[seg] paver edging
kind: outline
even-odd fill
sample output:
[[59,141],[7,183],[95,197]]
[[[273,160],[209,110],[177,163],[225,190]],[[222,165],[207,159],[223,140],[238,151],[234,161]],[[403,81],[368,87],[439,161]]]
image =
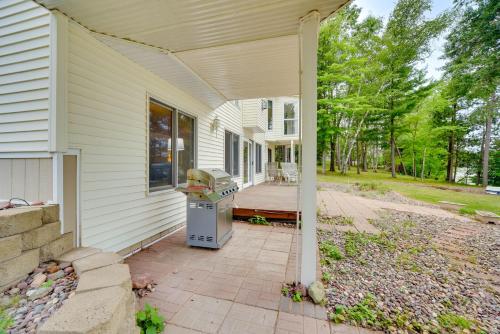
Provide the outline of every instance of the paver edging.
[[[77,294],[72,298],[77,298],[79,302],[74,302],[70,299],[47,320],[37,331],[41,334],[64,333],[68,332],[82,334],[104,331],[111,334],[139,333],[139,329],[135,324],[135,295],[132,290],[132,282],[128,265],[119,263],[123,261],[115,261],[111,263],[81,272],[79,276],[79,282],[76,290]],[[82,248],[73,250],[61,256],[60,259],[72,259],[72,265],[82,259],[94,257],[98,262],[100,256],[109,259],[110,253],[93,248]],[[96,301],[96,308],[100,308],[101,312],[97,315],[92,307],[94,299],[102,295],[108,295],[119,300],[115,302],[104,300]],[[85,326],[80,326],[79,318],[86,315],[91,315],[85,319]]]

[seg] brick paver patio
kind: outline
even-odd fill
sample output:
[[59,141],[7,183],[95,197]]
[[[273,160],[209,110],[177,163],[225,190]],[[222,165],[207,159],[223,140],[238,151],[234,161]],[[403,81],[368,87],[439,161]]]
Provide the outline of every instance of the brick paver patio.
[[324,308],[308,302],[294,303],[281,295],[282,282],[294,280],[295,271],[296,243],[295,230],[291,228],[249,225],[245,223],[235,223],[233,237],[222,249],[216,250],[188,247],[185,242],[185,228],[127,259],[132,274],[149,273],[158,284],[154,292],[138,300],[137,307],[141,309],[146,302],[158,308],[161,314],[165,315],[167,322],[166,333],[235,333],[239,334],[252,333],[286,333],[321,334],[325,333],[354,334],[361,333],[356,327],[330,325]]

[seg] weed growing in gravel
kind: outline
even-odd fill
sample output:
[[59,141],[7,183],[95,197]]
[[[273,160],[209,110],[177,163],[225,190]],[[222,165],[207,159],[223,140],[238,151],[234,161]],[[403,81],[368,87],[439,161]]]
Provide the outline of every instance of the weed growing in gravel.
[[367,326],[379,328],[386,328],[389,322],[382,312],[377,307],[375,297],[369,293],[362,301],[351,307],[347,307],[343,305],[335,305],[335,312],[330,314],[329,316],[332,321],[336,323],[341,323],[347,321],[353,322],[354,324],[362,326]]
[[50,288],[53,284],[54,282],[53,281],[49,279],[50,280],[48,280],[41,285],[42,288]]
[[354,221],[353,217],[346,217],[342,216],[332,217],[322,216],[318,216],[318,222],[323,224],[336,225],[353,225]]
[[325,257],[324,260],[329,264],[333,261],[337,261],[343,259],[343,255],[337,246],[330,241],[325,241],[320,244],[319,248]]
[[0,334],[6,334],[8,329],[13,325],[14,325],[14,320],[2,310],[0,310]]
[[462,316],[449,312],[451,313],[443,313],[438,315],[437,319],[440,326],[450,331],[456,331],[457,329],[464,330],[470,330],[474,326],[474,322]]
[[345,235],[345,251],[347,256],[354,257],[358,256],[361,252],[362,248],[366,245],[370,243],[376,244],[387,249],[392,252],[396,249],[396,245],[387,234],[383,232],[377,235],[372,235],[362,232],[364,233],[347,232]]
[[331,274],[328,272],[323,272],[322,275],[322,281],[326,283],[330,281],[331,279]]

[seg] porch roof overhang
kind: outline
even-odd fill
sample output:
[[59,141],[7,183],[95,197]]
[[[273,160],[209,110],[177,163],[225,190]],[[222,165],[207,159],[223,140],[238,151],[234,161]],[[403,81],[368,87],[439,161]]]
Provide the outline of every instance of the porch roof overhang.
[[138,64],[185,91],[210,107],[214,108],[229,100],[249,99],[265,96],[286,96],[299,94],[299,44],[298,37],[299,19],[312,11],[317,11],[323,20],[350,1],[346,0],[221,0],[200,1],[150,0],[145,1],[131,0],[34,0],[50,10],[58,10],[90,30],[101,41]]

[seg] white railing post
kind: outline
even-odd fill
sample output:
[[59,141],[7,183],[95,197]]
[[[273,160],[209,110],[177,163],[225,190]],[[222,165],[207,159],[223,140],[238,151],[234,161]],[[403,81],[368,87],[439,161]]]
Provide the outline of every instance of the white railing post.
[[316,251],[317,247],[316,232],[316,176],[317,126],[316,122],[317,96],[317,58],[318,36],[320,17],[318,11],[313,11],[300,19],[299,37],[300,45],[300,76],[301,98],[302,149],[302,181],[301,185],[302,191],[302,236],[301,259],[301,283],[307,286],[316,280]]

